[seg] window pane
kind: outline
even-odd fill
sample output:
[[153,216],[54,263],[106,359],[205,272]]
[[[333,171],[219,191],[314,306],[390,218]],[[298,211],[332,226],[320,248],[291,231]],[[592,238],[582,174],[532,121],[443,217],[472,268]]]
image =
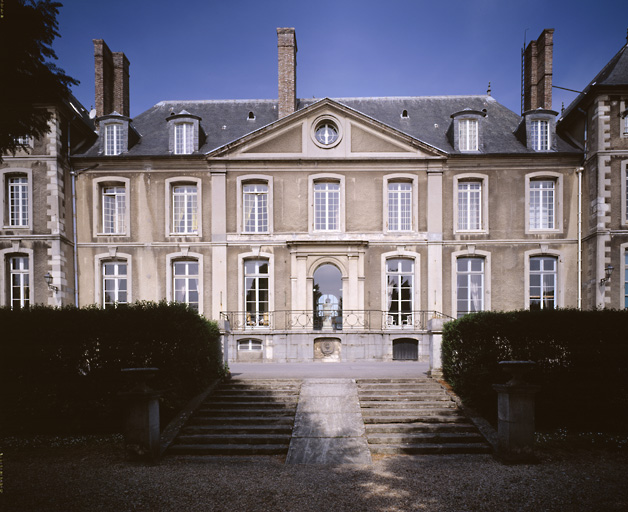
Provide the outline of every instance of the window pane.
[[339,201],[340,185],[337,183],[331,183],[323,182],[314,184],[314,204],[315,226],[315,230],[339,230]]
[[392,231],[407,231],[411,230],[412,188],[411,183],[388,183],[388,229]]
[[484,311],[484,259],[479,257],[464,257],[457,260],[457,312],[459,317],[472,312]]
[[264,232],[268,231],[268,186],[264,184],[248,184],[243,187],[243,228],[245,232]]
[[387,325],[403,327],[405,325],[413,325],[412,319],[414,292],[414,260],[407,258],[394,258],[386,261],[387,285],[387,308],[388,314]]
[[529,284],[530,308],[553,309],[557,307],[556,295],[557,285],[557,257],[532,257],[530,260],[530,282]]
[[185,233],[193,234],[197,232],[197,187],[194,185],[179,185],[173,187],[172,191],[173,199],[173,232],[178,233],[187,234]]
[[477,230],[481,229],[481,182],[459,182],[458,187],[458,230]]
[[7,191],[9,211],[9,225],[15,227],[27,227],[29,222],[28,215],[28,178],[24,176],[18,177],[10,177],[7,182]]

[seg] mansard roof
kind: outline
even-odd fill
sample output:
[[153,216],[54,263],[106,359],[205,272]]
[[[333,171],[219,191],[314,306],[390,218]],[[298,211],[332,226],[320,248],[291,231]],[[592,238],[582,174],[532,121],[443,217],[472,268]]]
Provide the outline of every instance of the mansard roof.
[[[499,103],[491,96],[479,95],[472,96],[337,98],[332,100],[448,154],[459,153],[453,148],[451,134],[452,114],[467,109],[486,112],[482,129],[483,147],[482,154],[525,154],[534,153],[514,135],[521,120],[519,116]],[[197,155],[206,154],[278,121],[278,100],[206,100],[202,101],[163,101],[132,119],[132,124],[140,135],[140,141],[121,156],[168,156],[169,152],[167,117],[183,110],[201,118],[202,137]],[[557,145],[557,152],[578,152],[575,147],[559,138]],[[318,103],[321,99],[299,99],[296,111]],[[90,157],[98,156],[99,145],[95,144],[81,156]]]

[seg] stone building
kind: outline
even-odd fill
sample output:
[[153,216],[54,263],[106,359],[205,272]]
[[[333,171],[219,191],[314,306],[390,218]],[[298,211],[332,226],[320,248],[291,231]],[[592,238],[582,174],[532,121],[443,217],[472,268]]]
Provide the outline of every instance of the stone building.
[[[163,101],[130,120],[129,115],[129,64],[123,53],[111,53],[102,40],[95,40],[97,141],[71,158],[76,180],[77,243],[73,246],[69,234],[67,254],[52,277],[62,285],[59,292],[36,291],[32,302],[73,303],[69,253],[75,248],[78,265],[78,305],[112,306],[137,300],[174,300],[186,302],[223,326],[226,357],[230,360],[295,361],[427,359],[441,319],[482,310],[601,306],[628,307],[627,167],[628,163],[628,58],[625,46],[559,119],[551,104],[553,30],[546,30],[525,49],[524,114],[515,114],[489,95],[469,96],[298,99],[296,92],[296,38],[294,29],[278,29],[279,94],[276,100]],[[1,241],[13,255],[24,238],[12,239],[4,221]],[[38,283],[46,267],[41,265],[29,282]],[[607,280],[609,264],[616,269]]]

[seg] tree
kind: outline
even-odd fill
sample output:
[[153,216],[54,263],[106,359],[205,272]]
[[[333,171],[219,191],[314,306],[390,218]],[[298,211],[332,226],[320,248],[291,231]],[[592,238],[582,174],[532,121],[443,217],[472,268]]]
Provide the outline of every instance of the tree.
[[51,61],[58,59],[52,47],[55,37],[59,37],[57,17],[61,3],[48,0],[0,0],[0,68],[2,75],[0,82],[0,162],[2,154],[13,153],[22,146],[16,139],[25,135],[36,137],[46,134],[49,130],[48,123],[52,114],[46,107],[68,98],[69,94],[69,85],[75,85],[79,82],[66,74]]

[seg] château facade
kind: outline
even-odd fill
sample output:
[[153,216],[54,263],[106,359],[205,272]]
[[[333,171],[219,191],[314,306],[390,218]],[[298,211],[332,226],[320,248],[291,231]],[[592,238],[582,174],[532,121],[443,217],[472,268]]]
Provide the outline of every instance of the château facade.
[[[132,119],[129,115],[129,63],[123,53],[111,53],[103,40],[95,40],[96,84],[95,132],[84,131],[81,148],[73,149],[71,160],[36,150],[63,146],[62,127],[31,152],[5,158],[1,168],[3,196],[0,249],[4,264],[2,301],[15,307],[36,303],[114,306],[139,300],[184,301],[207,317],[221,321],[226,358],[231,361],[335,361],[429,359],[431,342],[443,320],[476,311],[533,308],[628,308],[628,51],[625,46],[561,116],[551,105],[553,30],[546,30],[525,49],[524,114],[515,114],[489,95],[463,96],[299,99],[296,93],[296,38],[294,29],[278,29],[279,95],[278,100],[163,101]],[[48,271],[53,278],[51,290],[42,278]],[[82,115],[80,120],[88,128],[92,120]],[[46,160],[47,173],[36,170]],[[68,192],[75,181],[75,196]]]

